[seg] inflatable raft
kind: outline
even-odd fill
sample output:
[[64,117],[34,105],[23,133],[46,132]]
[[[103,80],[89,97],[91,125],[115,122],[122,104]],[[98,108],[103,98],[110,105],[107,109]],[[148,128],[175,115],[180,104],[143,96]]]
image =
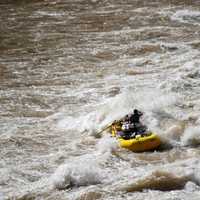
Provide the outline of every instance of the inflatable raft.
[[121,130],[121,126],[118,124],[113,124],[111,127],[111,133],[113,137],[116,137],[119,142],[119,145],[124,148],[128,149],[134,152],[141,152],[153,150],[157,149],[161,143],[160,139],[156,134],[152,132],[148,132],[140,134],[137,134],[134,138],[130,138],[128,139],[123,137],[122,135],[124,134]]

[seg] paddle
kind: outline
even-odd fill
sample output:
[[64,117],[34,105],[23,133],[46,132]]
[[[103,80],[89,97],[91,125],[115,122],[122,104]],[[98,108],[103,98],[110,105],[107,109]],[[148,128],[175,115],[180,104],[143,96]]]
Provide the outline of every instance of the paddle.
[[111,124],[102,129],[101,131],[96,134],[99,135],[103,132],[107,130],[109,128],[114,124],[122,120],[123,118],[119,120],[114,120]]
[[109,128],[113,125],[113,123],[109,125],[104,128],[99,132],[96,134],[99,135],[103,132]]

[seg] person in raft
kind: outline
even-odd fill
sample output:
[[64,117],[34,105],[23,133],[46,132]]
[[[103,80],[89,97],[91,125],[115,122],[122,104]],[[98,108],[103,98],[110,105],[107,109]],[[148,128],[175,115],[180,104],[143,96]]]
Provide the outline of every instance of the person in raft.
[[134,109],[133,113],[130,117],[129,119],[131,124],[136,124],[140,123],[140,117],[144,114],[142,112],[137,110],[138,109]]
[[142,112],[137,110],[138,109],[134,109],[133,113],[132,114],[128,116],[129,115],[126,115],[122,126],[122,130],[124,133],[124,137],[129,138],[135,137],[136,135],[141,134],[145,132],[145,126],[140,123],[140,119],[143,114]]

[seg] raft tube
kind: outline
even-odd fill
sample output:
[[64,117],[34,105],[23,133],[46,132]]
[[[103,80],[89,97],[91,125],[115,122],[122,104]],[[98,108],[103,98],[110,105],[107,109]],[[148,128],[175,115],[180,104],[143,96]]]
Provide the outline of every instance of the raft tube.
[[160,139],[155,133],[151,132],[147,133],[149,134],[136,135],[136,137],[134,138],[128,139],[124,139],[116,134],[118,133],[117,128],[114,124],[111,128],[111,133],[113,137],[116,137],[119,142],[119,145],[123,148],[129,149],[130,150],[134,152],[141,152],[153,150],[157,149],[160,145],[161,143]]

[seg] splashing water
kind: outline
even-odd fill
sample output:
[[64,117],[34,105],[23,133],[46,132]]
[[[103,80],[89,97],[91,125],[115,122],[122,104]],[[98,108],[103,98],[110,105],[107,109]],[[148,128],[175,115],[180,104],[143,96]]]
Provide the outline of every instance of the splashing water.
[[[200,95],[199,91],[200,63],[200,43],[199,38],[200,26],[200,14],[198,1],[142,1],[98,1],[94,0],[88,1],[47,0],[45,1],[2,1],[0,14],[1,26],[0,37],[1,41],[0,54],[0,123],[1,127],[0,134],[0,199],[75,199],[116,199],[139,200],[164,199],[198,200],[200,196],[199,190],[200,180],[199,170],[200,140],[199,135],[200,127]],[[149,129],[158,134],[162,142],[160,150],[151,152],[136,153],[120,148],[115,138],[110,137],[109,130],[98,134],[115,120],[119,119],[132,112],[135,107],[144,113],[141,120]]]

